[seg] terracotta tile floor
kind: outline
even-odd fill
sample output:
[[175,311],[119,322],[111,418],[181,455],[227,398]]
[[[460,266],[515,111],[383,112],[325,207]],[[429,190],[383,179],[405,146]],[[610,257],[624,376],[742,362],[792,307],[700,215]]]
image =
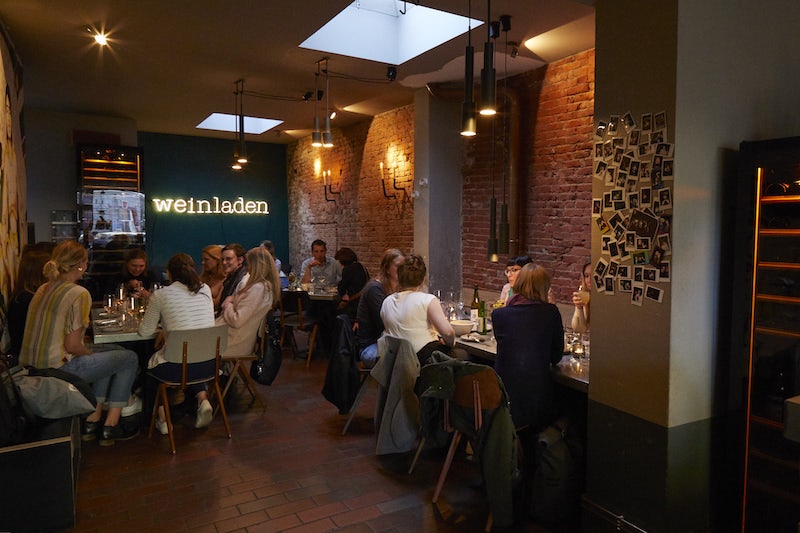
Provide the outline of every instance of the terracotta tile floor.
[[[233,438],[226,439],[222,422],[217,417],[207,430],[195,430],[190,415],[176,424],[177,456],[169,455],[167,438],[159,435],[148,440],[145,433],[135,439],[104,448],[91,441],[83,446],[78,486],[77,521],[74,531],[123,533],[128,531],[271,532],[463,532],[482,531],[488,511],[481,491],[475,487],[479,480],[478,466],[462,461],[455,461],[437,505],[430,502],[442,460],[440,453],[424,453],[412,475],[406,474],[410,457],[376,457],[372,424],[374,389],[367,395],[346,436],[340,435],[345,419],[320,393],[328,360],[314,360],[307,371],[304,360],[294,359],[286,352],[280,374],[271,387],[259,386],[263,401],[250,406],[248,393],[241,387],[229,414]],[[515,531],[546,532],[533,524],[511,528]]]

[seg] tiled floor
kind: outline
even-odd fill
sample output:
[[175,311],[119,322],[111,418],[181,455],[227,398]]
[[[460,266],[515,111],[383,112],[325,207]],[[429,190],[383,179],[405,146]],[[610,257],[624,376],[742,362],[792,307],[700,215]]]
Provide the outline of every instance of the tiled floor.
[[[222,421],[216,418],[208,430],[194,430],[191,417],[185,417],[176,426],[177,456],[169,455],[167,438],[159,435],[148,440],[146,435],[102,449],[94,442],[84,444],[78,484],[77,524],[73,531],[122,533],[128,531],[285,532],[459,532],[482,531],[487,513],[476,464],[455,461],[438,504],[430,501],[443,457],[434,453],[423,454],[413,474],[406,474],[410,457],[376,457],[372,418],[374,391],[369,392],[346,436],[340,435],[345,419],[321,394],[327,361],[315,359],[307,371],[304,360],[292,358],[287,352],[279,376],[271,387],[258,386],[264,401],[248,407],[249,394],[240,387],[237,402],[229,414],[233,438],[225,439]],[[546,532],[531,523],[511,530]]]

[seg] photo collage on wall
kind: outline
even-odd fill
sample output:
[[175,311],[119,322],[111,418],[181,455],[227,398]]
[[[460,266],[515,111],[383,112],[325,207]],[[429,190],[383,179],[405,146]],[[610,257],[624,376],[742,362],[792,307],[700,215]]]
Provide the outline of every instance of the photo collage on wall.
[[593,269],[594,289],[605,296],[619,295],[628,299],[632,305],[642,306],[645,300],[662,304],[665,284],[671,280],[671,237],[674,166],[674,144],[668,142],[666,112],[643,113],[638,124],[631,112],[620,115],[611,115],[607,121],[599,121],[594,132],[594,178],[602,182],[602,197],[592,199],[592,218],[600,233],[601,243],[601,255]]

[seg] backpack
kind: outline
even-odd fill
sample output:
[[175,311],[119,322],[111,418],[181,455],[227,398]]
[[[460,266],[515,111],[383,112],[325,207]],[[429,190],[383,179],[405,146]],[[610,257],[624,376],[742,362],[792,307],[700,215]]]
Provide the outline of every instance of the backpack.
[[0,447],[18,444],[24,441],[30,428],[27,417],[23,409],[23,403],[17,386],[10,373],[5,356],[0,355]]

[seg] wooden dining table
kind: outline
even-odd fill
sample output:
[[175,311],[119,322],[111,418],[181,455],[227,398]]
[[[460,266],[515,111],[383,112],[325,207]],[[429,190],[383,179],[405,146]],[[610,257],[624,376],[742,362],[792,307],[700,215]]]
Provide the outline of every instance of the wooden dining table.
[[139,341],[154,339],[156,335],[142,336],[138,333],[139,322],[135,318],[122,314],[109,314],[101,308],[95,308],[91,310],[91,315],[93,338],[94,344],[117,343]]

